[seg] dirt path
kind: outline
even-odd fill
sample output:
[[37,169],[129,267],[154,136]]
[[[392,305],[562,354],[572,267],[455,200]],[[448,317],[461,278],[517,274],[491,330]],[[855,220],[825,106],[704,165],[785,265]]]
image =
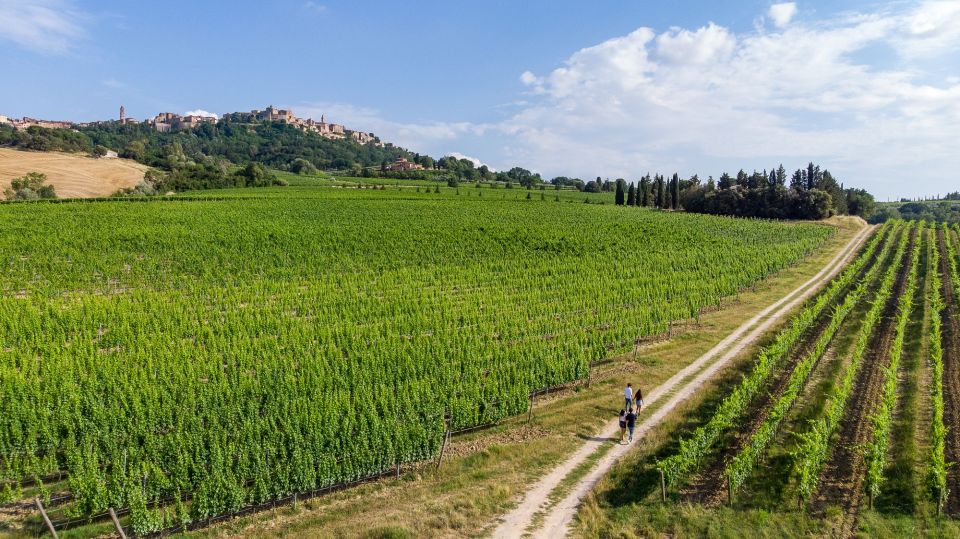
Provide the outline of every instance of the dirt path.
[[[794,308],[814,293],[846,264],[869,235],[873,227],[866,227],[855,235],[848,243],[820,272],[779,300],[759,312],[712,348],[659,386],[646,394],[645,400],[644,419],[637,426],[635,437],[642,437],[680,403],[686,399],[732,359],[763,336],[766,331]],[[531,531],[534,537],[564,537],[580,503],[602,477],[633,445],[614,445],[585,476],[575,482],[567,495],[552,507],[547,507],[549,496],[569,474],[603,446],[618,429],[617,420],[613,419],[596,435],[569,458],[533,485],[516,508],[502,518],[492,536],[496,538],[514,538]],[[542,526],[535,530],[528,530],[535,515],[543,511],[547,512]]]
[[[943,380],[944,412],[944,423],[947,427],[945,455],[947,463],[957,462],[960,457],[960,430],[955,426],[960,425],[960,363],[960,324],[956,301],[956,292],[953,287],[944,236],[942,230],[937,231],[938,246],[940,250],[940,266],[943,296],[945,307],[942,314],[943,361],[944,365]],[[947,468],[947,485],[949,489],[949,495],[946,506],[946,512],[952,516],[960,516],[960,466],[955,465]]]
[[910,253],[918,239],[916,232],[912,237],[903,258],[890,263],[899,265],[893,290],[884,307],[880,318],[871,336],[861,369],[857,374],[852,395],[839,429],[839,439],[825,465],[821,474],[820,486],[812,504],[815,514],[825,515],[827,505],[838,505],[841,509],[842,518],[838,519],[831,532],[831,537],[850,537],[854,535],[858,516],[866,497],[866,461],[863,449],[873,436],[873,429],[870,419],[882,393],[884,378],[884,369],[889,365],[890,355],[895,334],[899,299],[905,289],[909,266]]

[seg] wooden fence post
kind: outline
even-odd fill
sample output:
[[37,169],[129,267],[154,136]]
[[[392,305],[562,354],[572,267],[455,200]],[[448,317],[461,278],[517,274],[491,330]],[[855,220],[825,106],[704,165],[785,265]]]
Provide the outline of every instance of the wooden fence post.
[[108,511],[111,519],[118,534],[121,539],[128,539],[119,521],[115,511],[113,508],[109,508]]
[[727,478],[728,501],[728,505],[732,507],[733,503],[733,494],[732,479],[729,475]]
[[58,535],[55,528],[52,523],[47,514],[39,497],[35,497],[35,503],[40,512],[43,519],[47,527],[54,539],[58,539]]
[[673,322],[672,318],[669,322],[668,329],[668,339],[671,339],[672,337],[672,332]]
[[667,501],[667,494],[666,487],[665,478],[663,470],[659,470],[660,478],[661,493],[662,501],[665,502]]
[[532,420],[532,416],[533,408],[535,400],[533,394],[532,394],[527,397],[529,397],[528,414],[528,423]]
[[436,468],[439,470],[442,462],[442,458],[444,453],[445,447],[450,436],[450,420],[449,416],[446,420],[446,428],[442,444],[440,453],[438,457]]

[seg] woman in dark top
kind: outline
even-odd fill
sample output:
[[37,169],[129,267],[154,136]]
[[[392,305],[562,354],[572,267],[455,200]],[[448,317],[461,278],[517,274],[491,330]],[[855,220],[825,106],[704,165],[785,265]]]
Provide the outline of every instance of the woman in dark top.
[[622,444],[626,433],[626,410],[621,409],[619,416],[619,422],[620,434],[621,434],[619,442]]

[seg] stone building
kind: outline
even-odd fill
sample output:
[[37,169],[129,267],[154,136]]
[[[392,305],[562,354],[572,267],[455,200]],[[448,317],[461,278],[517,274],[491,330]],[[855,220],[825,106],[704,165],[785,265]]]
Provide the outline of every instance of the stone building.
[[163,112],[155,116],[150,123],[158,132],[170,132],[176,130],[193,128],[203,123],[215,123],[217,118],[206,116],[189,115],[183,116],[169,112]]
[[396,159],[393,163],[387,166],[387,170],[392,171],[400,171],[421,170],[424,168],[423,166],[409,161],[405,158],[400,157]]
[[376,136],[372,133],[367,133],[356,131],[352,131],[350,134],[352,139],[359,144],[368,144],[377,142]]
[[286,123],[294,123],[295,117],[291,109],[278,109],[271,104],[266,110],[256,110],[252,111],[256,119],[260,121],[278,121]]

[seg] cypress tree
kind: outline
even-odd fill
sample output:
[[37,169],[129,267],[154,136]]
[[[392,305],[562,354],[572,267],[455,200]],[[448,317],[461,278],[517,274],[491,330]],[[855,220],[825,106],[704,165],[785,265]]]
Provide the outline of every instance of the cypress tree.
[[638,199],[639,199],[638,204],[643,207],[648,207],[650,204],[650,180],[649,174],[640,179],[640,184],[639,191],[640,191]]
[[680,182],[679,177],[677,173],[674,173],[672,181],[672,194],[671,198],[672,204],[672,208],[675,210],[679,209],[680,205]]
[[625,199],[625,195],[623,187],[625,181],[621,180],[616,180],[615,203],[617,205],[624,205]]
[[636,194],[634,184],[635,183],[631,182],[628,187],[626,205],[629,206],[636,206]]
[[657,206],[658,208],[663,209],[666,207],[666,193],[664,177],[660,175],[657,175],[657,196],[656,194]]

